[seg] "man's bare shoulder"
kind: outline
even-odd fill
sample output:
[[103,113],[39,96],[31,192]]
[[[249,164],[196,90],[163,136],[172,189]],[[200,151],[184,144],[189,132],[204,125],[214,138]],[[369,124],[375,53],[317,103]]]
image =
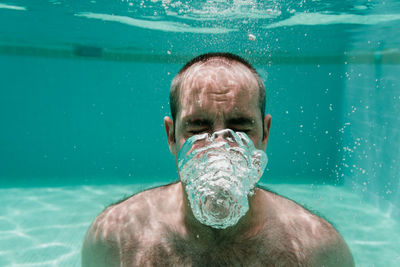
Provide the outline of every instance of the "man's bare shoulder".
[[270,210],[266,211],[270,220],[274,221],[273,228],[277,236],[286,236],[288,243],[294,251],[298,252],[299,256],[307,257],[309,262],[309,266],[354,266],[353,260],[349,249],[342,237],[332,225],[326,220],[303,207],[299,204],[289,199],[267,190],[259,188],[259,190],[265,203],[265,207],[269,207]]
[[171,184],[154,188],[143,191],[107,207],[94,221],[93,225],[100,227],[104,230],[108,230],[112,227],[124,227],[126,221],[135,221],[136,225],[141,227],[147,224],[147,220],[150,218],[154,219],[158,215],[162,216],[162,213],[169,211],[172,207],[169,206],[174,202],[177,190],[179,190],[178,183]]
[[[131,248],[134,252],[134,248],[139,246],[144,242],[151,242],[152,238],[156,240],[159,239],[158,233],[161,233],[164,226],[165,217],[168,213],[170,215],[177,212],[177,202],[180,202],[176,198],[180,189],[179,182],[143,191],[106,208],[94,221],[86,234],[82,250],[82,266],[114,266],[113,262],[117,267],[120,261],[120,251],[127,247]],[[102,255],[107,255],[107,265],[99,262],[106,260],[101,258]]]

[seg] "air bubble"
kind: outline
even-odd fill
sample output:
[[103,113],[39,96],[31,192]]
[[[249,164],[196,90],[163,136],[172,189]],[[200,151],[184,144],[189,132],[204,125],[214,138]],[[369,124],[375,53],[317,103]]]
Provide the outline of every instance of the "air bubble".
[[252,34],[249,34],[248,37],[249,40],[252,41],[256,40],[256,36]]

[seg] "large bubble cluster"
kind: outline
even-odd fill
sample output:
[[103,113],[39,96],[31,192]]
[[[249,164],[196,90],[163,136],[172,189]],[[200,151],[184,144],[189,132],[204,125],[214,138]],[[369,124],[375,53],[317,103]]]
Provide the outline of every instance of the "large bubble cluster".
[[253,191],[255,185],[261,176],[267,163],[267,157],[264,151],[259,150],[255,148],[252,142],[246,134],[239,132],[233,132],[230,128],[213,133],[212,135],[206,134],[196,135],[188,139],[180,150],[178,157],[178,163],[181,180],[185,186],[188,197],[194,216],[203,224],[216,228],[223,229],[236,224],[241,217],[246,213],[249,207],[248,202],[248,197]]

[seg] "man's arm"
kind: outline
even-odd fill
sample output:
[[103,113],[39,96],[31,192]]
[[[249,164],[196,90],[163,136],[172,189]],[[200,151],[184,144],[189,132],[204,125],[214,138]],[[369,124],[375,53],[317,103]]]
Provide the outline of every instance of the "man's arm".
[[120,254],[119,245],[117,241],[117,235],[115,229],[111,229],[113,224],[105,218],[97,218],[91,226],[88,231],[85,238],[82,249],[82,255],[81,259],[82,263],[82,267],[109,267],[120,266]]
[[350,250],[344,240],[339,233],[335,232],[327,239],[321,241],[321,245],[314,249],[313,253],[313,257],[311,266],[336,267],[340,266],[341,267],[354,267],[354,261]]

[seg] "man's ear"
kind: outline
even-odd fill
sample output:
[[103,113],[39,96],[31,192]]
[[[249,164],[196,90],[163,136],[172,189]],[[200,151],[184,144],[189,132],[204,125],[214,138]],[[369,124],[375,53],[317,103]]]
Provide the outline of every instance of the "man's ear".
[[167,138],[167,140],[170,152],[175,156],[176,156],[176,145],[174,128],[174,124],[171,118],[167,116],[164,117],[164,122]]
[[272,115],[268,114],[264,117],[264,128],[263,130],[264,134],[263,139],[263,147],[265,151],[267,144],[270,130],[271,122],[271,116]]

